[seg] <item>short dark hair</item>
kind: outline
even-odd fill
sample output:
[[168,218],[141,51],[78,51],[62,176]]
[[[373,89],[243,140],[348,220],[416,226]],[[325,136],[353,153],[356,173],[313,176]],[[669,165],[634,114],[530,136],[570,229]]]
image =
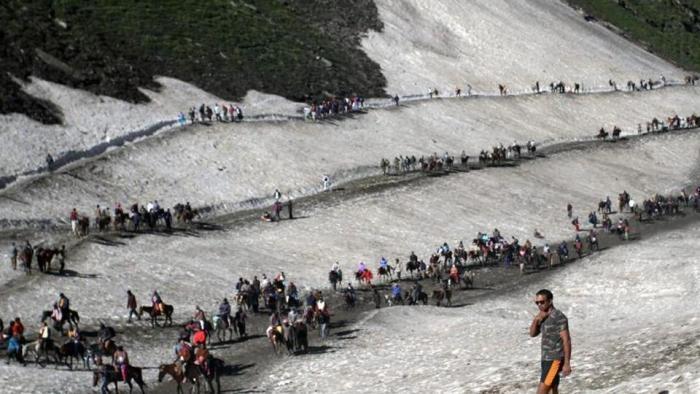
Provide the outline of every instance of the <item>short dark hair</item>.
[[547,298],[547,300],[552,301],[553,299],[553,295],[551,291],[546,289],[541,289],[535,294],[538,296],[543,296]]

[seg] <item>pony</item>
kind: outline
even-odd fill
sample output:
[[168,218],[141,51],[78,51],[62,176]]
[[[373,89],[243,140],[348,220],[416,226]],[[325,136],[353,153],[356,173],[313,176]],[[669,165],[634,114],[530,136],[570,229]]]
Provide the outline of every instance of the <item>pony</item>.
[[223,319],[218,315],[214,315],[213,320],[213,329],[216,333],[217,338],[220,343],[226,341],[226,332],[230,333],[229,334],[229,340],[233,340],[234,328],[231,323],[227,320]]
[[[143,376],[141,368],[128,365],[126,373],[126,383],[129,387],[129,394],[133,391],[135,387],[131,384],[131,380],[135,381],[142,393],[147,392],[143,389],[146,384],[143,380]],[[117,386],[117,382],[123,382],[121,372],[117,371],[112,365],[107,365],[107,383],[114,383],[114,390],[119,394],[119,387]],[[96,387],[98,382],[100,381],[100,371],[93,371],[92,376],[92,387]]]
[[379,267],[378,270],[379,277],[384,281],[389,281],[394,278],[393,277],[392,271],[395,269],[389,265],[387,265],[386,268],[382,267]]
[[[142,393],[145,393],[144,386],[146,386],[142,376],[142,368],[129,365],[127,368],[127,372],[126,383],[129,387],[129,393],[132,393],[133,389],[132,380],[136,382]],[[114,383],[115,390],[118,394],[118,382],[123,382],[121,372],[116,370],[113,366],[109,365],[108,364],[106,374],[108,383]],[[93,387],[96,387],[100,379],[101,372],[97,371],[93,371]]]
[[71,369],[73,369],[73,359],[83,362],[83,366],[86,370],[89,369],[89,358],[87,349],[82,342],[77,342],[69,341],[57,348],[56,357],[58,362],[65,364]]
[[298,321],[291,325],[287,329],[287,333],[288,333],[286,342],[288,353],[292,355],[299,351],[303,353],[308,353],[308,328],[306,324],[302,321]]
[[273,348],[273,351],[277,354],[281,354],[282,347],[285,343],[283,332],[283,328],[280,324],[276,326],[270,326],[267,330],[266,334]]
[[417,260],[409,260],[406,264],[406,268],[409,272],[412,279],[413,279],[413,272],[419,270],[419,264]]
[[164,321],[163,325],[167,325],[172,326],[172,315],[174,311],[173,305],[163,304],[163,311],[162,313],[158,311],[152,306],[141,306],[138,310],[138,316],[139,318],[145,313],[149,315],[151,319],[151,323],[152,327],[159,326],[158,321],[158,316],[162,314],[164,315]]
[[39,248],[36,253],[36,257],[38,266],[41,272],[49,272],[51,269],[51,263],[54,256],[58,254],[58,249],[54,248]]
[[165,376],[168,375],[177,383],[177,394],[184,394],[182,383],[186,381],[194,385],[199,393],[199,383],[198,379],[201,373],[198,368],[195,367],[193,363],[188,363],[186,368],[178,363],[173,363],[169,364],[163,364],[159,365],[158,382],[162,382]]
[[447,286],[443,285],[443,287],[438,289],[433,290],[433,297],[436,301],[436,306],[440,307],[444,299],[445,301],[446,299],[448,307],[449,306],[451,306],[451,295],[452,297],[451,291]]
[[48,340],[42,347],[40,340],[35,340],[35,341],[27,343],[22,347],[22,353],[25,360],[29,359],[30,354],[34,356],[34,362],[38,365],[43,368],[50,362],[53,361],[58,367],[59,363],[57,356],[58,350],[52,340]]
[[[68,313],[63,315],[61,321],[55,323],[54,325],[57,331],[62,331],[62,328],[65,323],[68,323],[71,328],[75,325],[78,326],[80,321],[80,317],[77,311],[70,309]],[[44,310],[41,316],[40,322],[43,322],[50,318],[52,314],[52,311]]]
[[89,233],[89,229],[90,225],[89,218],[86,216],[81,216],[78,220],[78,236],[87,236]]

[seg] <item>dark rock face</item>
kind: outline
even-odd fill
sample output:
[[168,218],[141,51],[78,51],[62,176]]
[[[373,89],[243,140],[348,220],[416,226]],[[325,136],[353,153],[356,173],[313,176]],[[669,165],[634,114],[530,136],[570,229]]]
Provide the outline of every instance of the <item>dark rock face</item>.
[[137,88],[159,89],[152,77],[160,75],[181,79],[219,96],[236,100],[251,88],[297,100],[328,95],[359,94],[369,96],[384,96],[385,79],[379,67],[359,47],[361,36],[370,29],[379,30],[383,27],[373,0],[340,1],[326,0],[242,0],[201,2],[190,0],[154,2],[99,0],[88,3],[76,0],[35,0],[31,1],[9,0],[0,5],[0,67],[4,71],[0,77],[0,113],[20,112],[44,123],[61,123],[61,116],[55,106],[23,93],[12,77],[22,80],[35,76],[70,86],[136,103],[148,100]]

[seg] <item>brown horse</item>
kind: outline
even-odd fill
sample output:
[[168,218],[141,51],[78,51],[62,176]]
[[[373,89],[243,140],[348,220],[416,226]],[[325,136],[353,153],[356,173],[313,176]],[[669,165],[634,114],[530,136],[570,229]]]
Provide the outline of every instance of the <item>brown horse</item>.
[[89,345],[90,353],[94,356],[107,356],[111,358],[117,350],[117,346],[114,340],[110,339],[102,343],[94,343]]
[[382,267],[379,267],[377,272],[378,272],[380,278],[384,281],[389,281],[393,279],[393,276],[392,271],[394,270],[392,266],[387,265],[386,268]]
[[145,313],[149,315],[151,319],[152,328],[153,327],[159,326],[157,319],[162,314],[164,315],[164,327],[167,323],[167,325],[172,326],[172,315],[174,311],[173,305],[163,304],[163,311],[162,313],[156,310],[153,306],[141,306],[138,311],[139,318]]
[[443,300],[446,300],[448,306],[451,306],[451,290],[443,287],[444,288],[437,289],[433,291],[433,296],[436,300],[436,306],[441,306]]
[[83,366],[86,370],[89,369],[89,357],[87,357],[87,350],[83,343],[81,342],[74,343],[73,341],[69,341],[58,347],[57,352],[57,358],[59,362],[64,363],[71,369],[73,369],[73,359],[76,359],[78,362],[83,361]]
[[[129,365],[127,369],[126,383],[129,387],[129,393],[133,392],[132,380],[136,382],[142,393],[145,393],[144,389],[145,383],[142,376],[142,368]],[[110,365],[106,372],[108,383],[113,383],[117,394],[118,394],[118,382],[123,382],[121,371],[119,371]],[[93,387],[96,387],[100,379],[101,372],[97,371],[93,371]]]
[[158,382],[162,382],[165,376],[168,375],[177,383],[177,394],[183,394],[182,382],[188,382],[195,386],[198,393],[199,391],[199,378],[201,374],[199,368],[192,363],[188,363],[185,369],[180,363],[174,363],[170,364],[161,364],[159,367]]
[[89,233],[90,222],[88,217],[86,216],[81,216],[78,220],[78,236],[87,236]]
[[98,228],[100,232],[107,230],[112,220],[112,218],[108,215],[101,215],[97,221]]
[[49,272],[51,268],[51,263],[54,256],[58,253],[58,249],[54,248],[38,248],[36,254],[36,258],[39,269],[42,272]]

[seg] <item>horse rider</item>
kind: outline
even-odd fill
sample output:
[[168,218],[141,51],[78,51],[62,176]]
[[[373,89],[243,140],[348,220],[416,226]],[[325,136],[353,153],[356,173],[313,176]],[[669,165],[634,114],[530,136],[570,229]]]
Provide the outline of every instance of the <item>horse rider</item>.
[[105,326],[105,324],[101,322],[97,334],[99,343],[104,347],[106,347],[106,343],[114,338],[115,334],[116,334],[113,328]]
[[200,329],[203,330],[205,329],[205,323],[206,319],[204,311],[197,305],[194,313],[193,318],[196,321],[200,324]]
[[242,277],[239,277],[239,279],[235,286],[235,289],[237,293],[239,293],[243,287],[244,281]]
[[233,326],[231,318],[231,307],[227,299],[228,298],[224,298],[218,309],[218,316],[221,320],[226,322],[229,328]]
[[351,282],[348,282],[348,285],[345,291],[353,298],[351,299],[355,300],[356,298],[356,292]]
[[192,345],[184,338],[182,337],[178,339],[178,343],[173,348],[176,358],[175,362],[178,363],[185,362],[188,360],[192,350]]
[[293,282],[290,281],[289,285],[287,287],[287,294],[288,298],[287,303],[289,304],[293,303],[290,301],[293,301],[294,305],[298,305],[299,303],[299,295],[298,290],[296,286]]
[[195,347],[201,347],[206,346],[207,336],[207,332],[202,329],[195,329],[195,332],[192,337],[192,345]]
[[195,355],[194,364],[198,366],[202,374],[206,376],[210,375],[209,365],[209,361],[211,356],[206,346],[201,346],[195,351]]
[[68,336],[70,343],[73,348],[75,354],[76,352],[77,355],[78,351],[79,345],[82,340],[81,334],[79,329],[77,325],[68,330]]
[[54,328],[55,326],[58,330],[60,327],[61,323],[63,320],[65,315],[64,315],[62,311],[59,307],[57,303],[54,303],[53,306],[51,316],[50,316],[54,323]]
[[39,349],[46,351],[51,343],[51,332],[46,322],[42,322],[39,331]]
[[125,383],[127,380],[129,361],[128,355],[122,346],[118,346],[113,356],[114,362],[114,366],[121,374],[122,379]]
[[69,319],[70,301],[63,293],[59,294],[58,306],[61,310],[65,319]]
[[160,315],[163,311],[163,302],[161,297],[157,291],[158,290],[154,290],[151,297],[152,305],[154,312],[155,315]]
[[388,262],[386,258],[382,256],[379,263],[380,263],[380,269],[383,269],[385,273],[389,274]]
[[364,262],[360,262],[358,266],[358,272],[363,273],[366,269],[366,264]]

